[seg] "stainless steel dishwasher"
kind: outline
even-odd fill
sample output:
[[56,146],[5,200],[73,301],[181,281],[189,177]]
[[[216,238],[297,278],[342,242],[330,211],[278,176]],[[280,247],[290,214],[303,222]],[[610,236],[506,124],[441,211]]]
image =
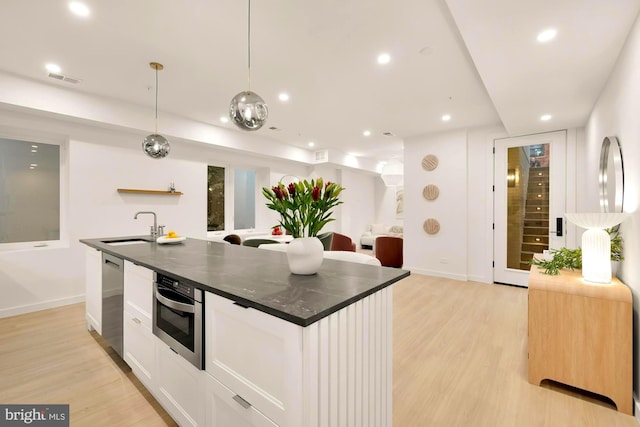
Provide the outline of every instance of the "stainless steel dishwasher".
[[124,277],[124,260],[115,256],[102,252],[102,336],[121,357],[123,356],[123,299]]

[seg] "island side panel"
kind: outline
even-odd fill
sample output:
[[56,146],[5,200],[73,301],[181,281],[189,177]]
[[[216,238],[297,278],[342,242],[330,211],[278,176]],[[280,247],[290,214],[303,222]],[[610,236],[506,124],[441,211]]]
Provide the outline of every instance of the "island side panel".
[[392,290],[387,287],[305,328],[303,340],[304,392],[304,425],[310,427],[339,427],[392,426]]

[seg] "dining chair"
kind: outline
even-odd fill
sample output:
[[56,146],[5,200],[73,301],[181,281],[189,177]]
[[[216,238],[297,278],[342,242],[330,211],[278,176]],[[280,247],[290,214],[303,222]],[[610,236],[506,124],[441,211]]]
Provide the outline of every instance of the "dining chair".
[[256,238],[254,239],[247,239],[242,242],[242,246],[256,247],[256,249],[259,245],[264,244],[280,244],[282,243],[275,240],[269,239]]

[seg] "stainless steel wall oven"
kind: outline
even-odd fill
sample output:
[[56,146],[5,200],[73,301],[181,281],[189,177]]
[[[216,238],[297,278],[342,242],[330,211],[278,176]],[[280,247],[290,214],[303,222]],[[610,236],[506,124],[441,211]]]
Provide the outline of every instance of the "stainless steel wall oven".
[[204,369],[203,344],[204,339],[202,306],[203,300],[203,294],[201,290],[165,275],[155,272],[154,279],[153,333],[169,346],[172,350],[183,357],[199,369]]

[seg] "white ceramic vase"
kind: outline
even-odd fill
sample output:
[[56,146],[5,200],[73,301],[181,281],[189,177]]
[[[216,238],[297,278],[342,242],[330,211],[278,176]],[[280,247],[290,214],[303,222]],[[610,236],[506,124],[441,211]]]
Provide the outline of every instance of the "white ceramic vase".
[[320,240],[316,237],[306,237],[302,238],[294,238],[287,246],[287,254],[288,262],[291,273],[301,275],[309,275],[317,273],[322,263],[323,259],[324,246]]

